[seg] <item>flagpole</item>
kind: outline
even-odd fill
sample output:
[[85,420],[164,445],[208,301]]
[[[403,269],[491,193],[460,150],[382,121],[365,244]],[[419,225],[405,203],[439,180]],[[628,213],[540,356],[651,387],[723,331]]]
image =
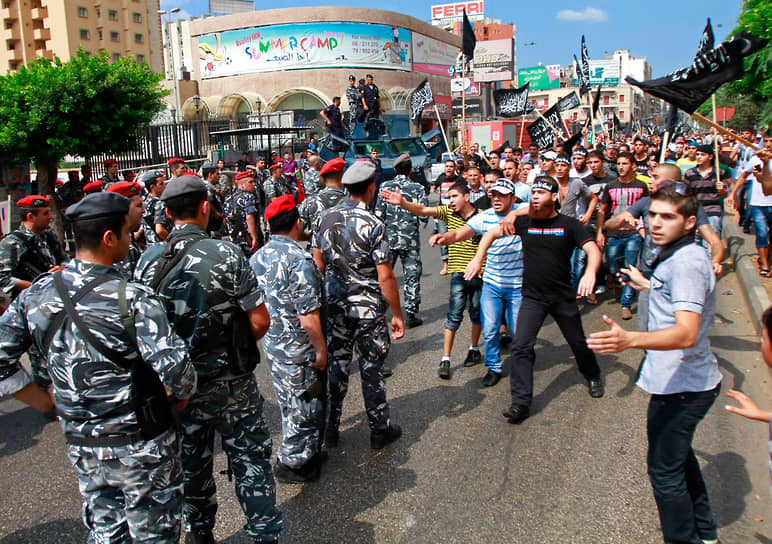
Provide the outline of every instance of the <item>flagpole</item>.
[[440,117],[438,109],[438,105],[439,104],[435,103],[434,108],[437,118],[438,122],[443,138],[443,140],[445,143],[447,151],[449,152],[451,151],[443,125],[441,120]]
[[[719,145],[718,144],[718,134],[714,128],[713,132],[714,154],[714,163],[717,184],[721,182],[720,175]],[[717,124],[716,121],[717,116],[716,113],[716,96],[714,92],[711,96],[712,108],[713,122]]]
[[462,54],[462,83],[461,81],[462,90],[462,146],[468,149],[467,136],[466,132],[465,117],[465,85],[466,63],[466,56]]
[[659,163],[663,163],[665,159],[667,147],[669,143],[670,136],[669,131],[666,130],[663,135],[661,150],[660,152]]
[[592,101],[592,92],[588,90],[588,101],[590,113],[591,126],[593,138],[593,147],[597,147],[596,133],[594,123],[594,117]]
[[[603,122],[602,120],[602,125],[605,141],[606,139],[606,145],[608,145],[609,141],[609,134],[607,129],[605,119]],[[603,119],[603,114],[602,109],[599,105],[599,111],[601,114],[601,119]]]
[[752,142],[743,138],[739,135],[733,133],[729,130],[722,127],[699,113],[696,112],[691,114],[691,117],[715,129],[720,133],[730,137],[747,146],[757,151],[762,151],[762,149]]
[[560,132],[551,124],[547,118],[543,116],[539,110],[537,108],[536,112],[539,117],[544,120],[547,125],[551,128],[557,137],[558,138],[562,140],[562,136]]

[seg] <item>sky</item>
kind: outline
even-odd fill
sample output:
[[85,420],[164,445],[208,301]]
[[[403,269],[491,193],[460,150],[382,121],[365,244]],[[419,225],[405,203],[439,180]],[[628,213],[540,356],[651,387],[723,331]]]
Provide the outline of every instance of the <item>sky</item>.
[[[560,0],[549,2],[541,1],[515,2],[504,0],[485,0],[485,16],[516,25],[517,63],[519,68],[544,64],[571,64],[574,53],[579,56],[581,34],[585,35],[591,59],[600,59],[618,49],[629,49],[633,57],[645,57],[652,68],[653,77],[659,77],[691,63],[707,18],[711,17],[718,44],[735,27],[740,13],[742,0],[695,0],[683,2],[668,0],[633,1],[629,0],[593,0],[589,3],[578,3]],[[390,0],[387,10],[406,14],[429,22],[431,4],[450,3],[450,0],[429,1],[422,3],[409,0]],[[179,17],[200,16],[208,12],[209,0],[161,0],[162,9],[180,8]],[[320,5],[319,0],[285,0],[280,7],[303,7]],[[326,5],[367,7],[362,1],[338,0]],[[271,7],[268,3],[257,1],[256,10]],[[382,8],[384,4],[374,2],[370,7]],[[532,42],[532,46],[524,47],[523,44]]]

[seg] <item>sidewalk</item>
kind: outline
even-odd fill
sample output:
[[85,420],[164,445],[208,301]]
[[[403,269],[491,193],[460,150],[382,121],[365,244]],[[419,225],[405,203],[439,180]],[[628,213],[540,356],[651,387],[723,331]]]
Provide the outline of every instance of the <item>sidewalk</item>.
[[733,211],[724,215],[723,222],[723,239],[727,247],[727,256],[731,257],[732,261],[746,300],[751,311],[751,317],[757,333],[761,334],[761,316],[765,309],[771,305],[770,298],[772,294],[772,279],[760,277],[757,262],[758,255],[755,245],[755,236],[751,234],[745,234],[738,225],[737,213]]

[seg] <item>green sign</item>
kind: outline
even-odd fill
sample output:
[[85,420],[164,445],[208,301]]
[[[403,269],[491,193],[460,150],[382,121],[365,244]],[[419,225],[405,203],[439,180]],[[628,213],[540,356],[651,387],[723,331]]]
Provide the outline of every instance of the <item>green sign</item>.
[[543,66],[527,68],[518,70],[518,81],[517,85],[521,87],[527,83],[530,83],[529,90],[536,90],[555,89],[560,87],[560,73],[554,73]]

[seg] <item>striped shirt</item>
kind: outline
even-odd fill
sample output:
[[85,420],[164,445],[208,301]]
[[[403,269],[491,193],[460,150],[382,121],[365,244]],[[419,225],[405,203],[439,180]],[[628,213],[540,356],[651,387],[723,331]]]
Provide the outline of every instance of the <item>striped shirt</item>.
[[[467,265],[476,254],[481,236],[476,234],[473,238],[455,243],[448,246],[448,273],[463,273]],[[449,206],[438,206],[436,209],[437,219],[447,222],[448,226],[448,231],[454,231],[466,225],[468,220],[480,213],[476,207],[468,219],[464,219],[462,215],[457,212],[452,210]]]
[[[497,238],[488,250],[483,280],[500,288],[522,288],[523,267],[522,242],[518,235],[510,235]],[[467,225],[477,234],[484,234],[499,224],[506,215],[498,215],[492,208],[481,212],[467,221]]]
[[712,166],[707,178],[703,176],[696,167],[688,170],[684,176],[684,182],[692,188],[698,201],[703,207],[708,216],[721,216],[723,209],[723,205],[720,195],[716,186],[717,182],[715,170]]

